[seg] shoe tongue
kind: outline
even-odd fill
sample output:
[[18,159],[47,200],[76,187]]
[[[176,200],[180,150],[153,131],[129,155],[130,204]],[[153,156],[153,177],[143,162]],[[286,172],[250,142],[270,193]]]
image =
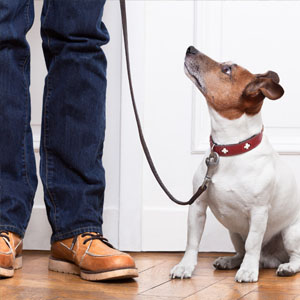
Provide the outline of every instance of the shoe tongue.
[[89,249],[89,253],[92,253],[98,255],[114,255],[119,253],[119,251],[115,249],[111,248],[100,240],[96,239],[94,241],[93,239]]

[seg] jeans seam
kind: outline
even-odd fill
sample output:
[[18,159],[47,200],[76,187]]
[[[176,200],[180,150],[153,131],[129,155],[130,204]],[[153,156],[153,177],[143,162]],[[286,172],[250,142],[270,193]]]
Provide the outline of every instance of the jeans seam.
[[[54,192],[50,192],[51,186],[50,188],[51,183],[48,179],[49,175],[50,155],[50,154],[47,150],[47,139],[48,123],[47,119],[48,105],[48,101],[50,97],[51,93],[50,80],[49,74],[48,73],[47,82],[47,87],[44,106],[45,104],[44,115],[44,139],[45,163],[46,167],[45,174],[45,178],[46,188],[48,192],[51,203],[52,202],[54,209],[54,218],[53,222],[55,232],[56,231],[58,231],[57,224],[57,208],[54,200],[55,196]],[[41,25],[41,27],[44,27],[47,20],[47,18],[49,14],[51,4],[51,0],[48,0],[48,7],[47,5],[44,21]],[[49,50],[50,50],[50,39],[48,34],[45,29],[45,33],[47,37],[47,42]]]
[[[47,5],[45,16],[44,21],[41,25],[41,27],[44,27],[46,23],[49,13],[51,4],[51,0],[48,0],[48,7]],[[50,50],[50,38],[46,30],[45,29],[45,33],[47,37],[47,42],[49,50]]]
[[[24,167],[26,180],[28,185],[31,190],[31,191],[34,196],[35,192],[33,187],[30,183],[28,176],[28,167],[26,163],[26,156],[27,158],[26,151],[26,132],[28,113],[28,102],[30,101],[29,96],[29,90],[28,83],[26,79],[25,71],[25,67],[27,63],[30,58],[30,53],[25,57],[24,62],[22,67],[22,71],[25,84],[25,94],[26,92],[25,99],[25,124],[24,129],[23,148],[24,152],[23,153],[23,165]],[[29,18],[29,14],[30,0],[28,0],[26,9],[25,10],[26,28],[28,28],[30,23]]]
[[26,21],[27,21],[26,26],[26,30],[27,32],[30,23],[29,16],[29,10],[30,4],[30,0],[28,0],[26,5],[25,14]]
[[51,201],[54,207],[54,227],[55,231],[59,231],[57,229],[57,210],[54,198],[54,193],[51,193],[50,188],[50,179],[48,185],[48,181],[49,170],[48,166],[49,162],[48,159],[50,155],[47,150],[46,141],[48,127],[46,126],[48,125],[47,118],[47,109],[48,99],[50,98],[51,90],[49,83],[49,76],[48,74],[47,83],[47,90],[45,100],[44,106],[45,104],[44,115],[44,144],[45,156],[46,168],[45,181],[47,190]]
[[[30,183],[28,176],[28,170],[26,162],[26,156],[27,158],[26,151],[26,142],[25,144],[26,136],[26,129],[27,125],[26,122],[28,117],[28,113],[27,111],[29,98],[28,95],[28,91],[26,91],[25,110],[26,111],[25,116],[25,120],[23,144],[23,151],[24,149],[23,156],[23,160],[25,172],[26,181],[32,192],[34,195],[34,190],[31,184]],[[23,69],[23,75],[25,83],[25,88],[27,87],[27,83],[25,75],[25,67],[30,56],[28,55],[25,60],[24,62]]]
[[45,15],[44,22],[40,25],[44,26],[46,22],[49,12],[50,4],[51,4],[51,0],[48,0],[48,6],[47,6]]

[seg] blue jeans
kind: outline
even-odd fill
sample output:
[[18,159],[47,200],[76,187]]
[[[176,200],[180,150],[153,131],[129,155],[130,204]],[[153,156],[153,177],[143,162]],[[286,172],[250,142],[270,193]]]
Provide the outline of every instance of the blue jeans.
[[[105,131],[106,59],[101,47],[109,41],[109,34],[102,21],[102,17],[105,0],[44,0],[41,18],[41,29],[42,45],[48,73],[45,81],[40,148],[40,160],[39,173],[42,181],[47,215],[53,231],[51,242],[67,238],[88,231],[102,232],[102,217],[105,183],[105,174],[102,162],[103,146]],[[31,109],[29,89],[30,81],[30,49],[26,39],[26,34],[31,27],[34,19],[34,11],[33,0],[0,0],[0,230],[12,231],[23,237],[28,224],[37,187],[37,174],[30,123],[31,118],[30,113]]]

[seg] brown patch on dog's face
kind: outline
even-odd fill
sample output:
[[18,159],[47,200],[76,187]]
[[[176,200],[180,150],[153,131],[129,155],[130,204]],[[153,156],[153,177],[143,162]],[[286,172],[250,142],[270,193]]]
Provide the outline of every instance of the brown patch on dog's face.
[[255,75],[238,65],[230,63],[218,63],[202,53],[193,47],[189,47],[185,59],[185,71],[188,77],[194,82],[197,87],[205,97],[209,105],[224,117],[231,119],[239,118],[244,113],[252,115],[258,113],[262,106],[264,97],[267,97],[273,100],[280,98],[284,92],[282,88],[279,84],[279,76],[274,72],[270,71],[264,74]]

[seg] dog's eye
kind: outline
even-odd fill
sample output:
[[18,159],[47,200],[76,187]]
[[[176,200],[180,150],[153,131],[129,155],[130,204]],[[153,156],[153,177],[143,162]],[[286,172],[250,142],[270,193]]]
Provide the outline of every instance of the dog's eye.
[[223,65],[222,68],[222,72],[228,75],[231,75],[231,70],[232,72],[231,66],[227,65]]

